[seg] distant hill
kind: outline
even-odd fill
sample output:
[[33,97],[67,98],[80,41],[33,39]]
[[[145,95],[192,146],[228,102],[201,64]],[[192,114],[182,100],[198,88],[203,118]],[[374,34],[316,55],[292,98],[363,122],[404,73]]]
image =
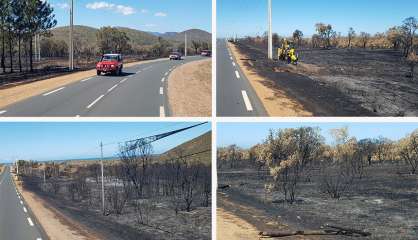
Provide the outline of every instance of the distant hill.
[[208,130],[208,132],[191,140],[180,145],[162,154],[161,157],[162,160],[166,159],[169,157],[176,157],[180,151],[184,155],[189,155],[194,153],[203,152],[203,153],[195,155],[190,157],[191,161],[195,161],[194,160],[208,164],[211,164],[211,140],[212,132]]
[[178,33],[167,33],[161,36],[164,38],[168,40],[170,40],[178,42],[184,42],[186,32],[189,40],[189,41],[193,40],[196,41],[207,42],[211,42],[212,38],[212,37],[211,33],[198,29],[192,29]]
[[[151,32],[146,32],[134,29],[123,27],[116,27],[120,30],[126,33],[130,40],[130,44],[133,46],[142,46],[153,45],[158,41],[158,37],[161,37],[173,43],[173,44],[183,42],[185,32],[178,33],[174,32],[161,33]],[[96,45],[97,41],[96,36],[98,29],[91,27],[79,25],[74,25],[74,38],[80,43],[92,46]],[[189,39],[200,41],[204,41],[211,42],[211,34],[205,31],[197,29],[186,30]],[[58,27],[51,30],[52,38],[56,40],[64,40],[68,45],[69,39],[69,29],[68,25],[63,27]]]

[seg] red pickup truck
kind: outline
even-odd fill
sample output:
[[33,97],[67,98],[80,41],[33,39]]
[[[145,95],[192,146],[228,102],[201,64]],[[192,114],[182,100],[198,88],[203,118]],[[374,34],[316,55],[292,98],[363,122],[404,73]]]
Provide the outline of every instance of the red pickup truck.
[[105,54],[101,56],[101,60],[96,64],[97,75],[101,75],[101,73],[110,73],[118,75],[122,75],[123,63],[122,54]]

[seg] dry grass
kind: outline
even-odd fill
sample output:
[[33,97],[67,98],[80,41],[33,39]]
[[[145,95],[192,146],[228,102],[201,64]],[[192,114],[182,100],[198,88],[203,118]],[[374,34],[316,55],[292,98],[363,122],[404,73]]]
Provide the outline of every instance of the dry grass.
[[211,82],[212,82],[211,76],[212,62],[210,58],[206,60],[196,61],[184,65],[175,69],[169,77],[168,82],[168,99],[172,115],[176,117],[182,116],[195,117],[207,117],[211,116],[212,97],[211,90],[212,86]]

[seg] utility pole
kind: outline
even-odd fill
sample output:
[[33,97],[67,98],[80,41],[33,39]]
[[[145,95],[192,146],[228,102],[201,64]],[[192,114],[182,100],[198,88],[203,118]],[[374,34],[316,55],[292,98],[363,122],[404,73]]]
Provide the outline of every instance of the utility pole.
[[185,54],[184,54],[186,58],[187,56],[187,34],[185,31]]
[[43,177],[44,187],[46,183],[46,163],[44,163],[44,168]]
[[272,33],[272,0],[268,0],[268,59],[272,60],[273,58],[273,50]]
[[38,60],[38,56],[37,52],[38,48],[37,45],[38,47],[37,42],[37,35],[35,32],[34,41],[34,56],[35,54],[34,58],[36,62]]
[[103,158],[103,144],[104,143],[100,142],[101,156],[101,184],[102,184],[101,188],[102,194],[102,210],[104,216],[105,214],[105,208],[104,191],[104,175]]
[[73,1],[75,0],[71,0],[70,13],[70,24],[69,49],[69,68],[71,71],[74,70],[74,55],[73,57],[74,52],[73,47],[74,47],[73,40],[73,16],[74,6]]
[[41,59],[41,47],[40,43],[41,45],[40,36],[38,33],[37,37],[38,35],[38,41],[37,39],[38,47],[38,60],[40,63]]

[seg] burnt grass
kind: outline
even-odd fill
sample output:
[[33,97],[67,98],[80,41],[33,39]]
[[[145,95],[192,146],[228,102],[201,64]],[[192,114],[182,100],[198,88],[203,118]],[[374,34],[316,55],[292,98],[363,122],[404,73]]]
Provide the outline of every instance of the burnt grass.
[[[258,171],[249,167],[243,167],[232,169],[218,169],[218,185],[230,185],[228,189],[218,190],[218,206],[232,212],[255,226],[260,231],[266,231],[283,230],[283,226],[288,226],[288,230],[318,230],[326,224],[368,231],[373,235],[360,239],[417,239],[418,233],[418,176],[409,174],[407,166],[400,166],[393,164],[376,164],[367,168],[365,177],[361,179],[356,179],[340,199],[334,199],[330,197],[321,190],[320,183],[321,176],[318,169],[313,171],[309,181],[306,179],[301,182],[297,191],[296,202],[292,204],[284,201],[283,195],[279,192],[266,192],[265,185],[271,182],[271,178],[266,170]],[[237,210],[229,204],[223,204],[225,198],[241,209],[256,209],[258,213],[244,210]],[[351,239],[354,237],[344,236],[322,236],[318,239]],[[253,217],[261,212],[263,216]],[[275,225],[270,224],[275,221],[279,223]]]
[[[236,44],[240,52],[247,55],[252,61],[254,70],[261,76],[270,81],[263,82],[267,87],[284,89],[291,97],[301,102],[303,106],[317,116],[418,116],[418,78],[413,79],[409,77],[409,68],[399,51],[374,49],[297,49],[300,59],[300,63],[317,67],[319,71],[307,71],[298,66],[292,67],[292,71],[274,71],[278,68],[286,69],[288,65],[281,61],[270,61],[266,58],[267,50],[263,47],[243,40]],[[415,75],[418,75],[418,69],[415,69]]]
[[[118,240],[135,240],[139,239],[148,240],[187,239],[197,239],[202,240],[211,239],[211,206],[206,207],[202,207],[197,203],[192,205],[192,211],[188,212],[184,211],[180,211],[176,215],[171,206],[170,199],[166,197],[155,197],[142,200],[152,202],[154,206],[149,214],[145,214],[149,220],[147,224],[138,224],[138,216],[133,206],[128,203],[121,214],[111,213],[109,203],[106,198],[105,202],[106,209],[106,216],[102,214],[101,206],[100,187],[93,179],[88,179],[88,185],[91,190],[90,197],[76,200],[72,200],[67,192],[66,187],[71,181],[65,177],[54,181],[59,181],[61,186],[59,193],[54,194],[49,185],[45,190],[42,186],[42,178],[37,176],[23,178],[23,187],[27,190],[34,192],[46,202],[48,206],[58,210],[61,213],[90,230],[99,235],[101,239]],[[109,187],[108,184],[114,184],[108,181],[105,185],[105,189]],[[196,202],[201,199],[195,198]],[[106,191],[105,195],[110,195]]]

